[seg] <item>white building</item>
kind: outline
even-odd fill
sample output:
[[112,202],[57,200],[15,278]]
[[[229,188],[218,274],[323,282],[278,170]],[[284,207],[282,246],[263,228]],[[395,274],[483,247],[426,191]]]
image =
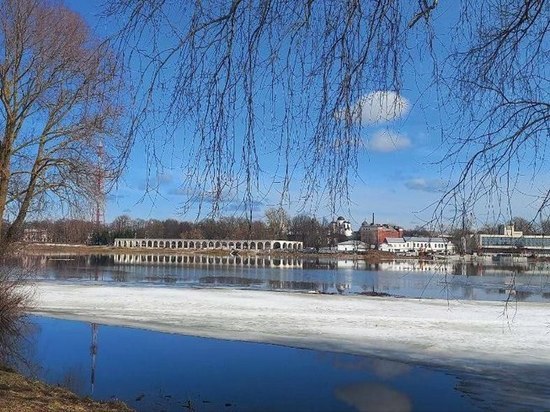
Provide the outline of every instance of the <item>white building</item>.
[[356,240],[348,240],[350,241],[346,241],[338,243],[337,247],[337,251],[340,252],[366,252],[368,248],[367,249],[367,245],[363,242]]
[[51,241],[48,230],[47,229],[25,228],[23,234],[23,241],[31,243],[47,243]]
[[386,238],[383,243],[379,244],[379,250],[384,251],[395,253],[404,253],[409,252],[409,248],[404,238]]
[[331,222],[331,234],[342,235],[347,236],[345,237],[350,237],[354,234],[351,227],[351,223],[341,216],[339,216],[336,221]]
[[454,254],[455,250],[454,245],[447,239],[439,237],[405,237],[401,238],[388,238],[379,246],[379,250],[402,254],[412,253],[416,254],[423,253],[450,254]]
[[524,235],[522,231],[516,231],[513,224],[501,227],[501,234],[496,235],[488,234],[479,234],[479,248],[486,252],[497,252],[505,250],[515,252],[542,253],[547,254],[550,250],[550,235]]

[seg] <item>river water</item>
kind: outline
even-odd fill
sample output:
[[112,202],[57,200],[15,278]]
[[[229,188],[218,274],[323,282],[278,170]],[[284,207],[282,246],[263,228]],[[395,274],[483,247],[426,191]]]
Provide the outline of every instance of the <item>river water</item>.
[[80,394],[104,400],[118,398],[140,411],[177,411],[184,410],[207,411],[318,411],[391,410],[404,411],[479,410],[488,404],[469,395],[467,377],[453,375],[448,372],[374,358],[300,349],[271,345],[200,338],[127,328],[98,325],[96,331],[95,361],[91,354],[92,338],[92,324],[38,317],[33,317],[33,322],[39,327],[35,337],[34,361],[40,367],[35,370],[39,377],[54,384],[61,384]]
[[[341,354],[254,343],[208,339],[127,328],[32,316],[31,321],[37,326],[30,342],[29,357],[34,368],[29,372],[50,383],[64,385],[80,394],[102,400],[118,398],[140,411],[183,410],[208,411],[367,411],[390,410],[403,411],[450,410],[543,410],[550,407],[550,372],[545,367],[513,370],[505,368],[494,377],[437,369],[368,357]],[[550,302],[550,268],[544,263],[530,263],[521,265],[465,264],[405,260],[370,264],[356,260],[256,258],[196,256],[118,255],[78,256],[65,255],[26,257],[20,264],[32,270],[38,282],[109,284],[117,283],[129,287],[136,286],[190,288],[238,288],[336,294],[385,293],[398,296],[431,298],[493,300],[515,299],[529,301]],[[508,389],[495,391],[495,384]]]
[[332,260],[320,258],[307,259],[256,257],[232,257],[118,254],[95,256],[72,256],[66,255],[31,257],[25,257],[24,266],[33,268],[39,281],[112,283],[117,282],[129,285],[160,285],[172,287],[220,287],[288,291],[348,294],[369,293],[386,293],[394,296],[473,300],[505,300],[510,298],[525,301],[535,301],[550,302],[550,263],[539,262],[511,265],[487,263],[459,263],[407,260],[398,260],[373,264],[368,264],[361,260]]

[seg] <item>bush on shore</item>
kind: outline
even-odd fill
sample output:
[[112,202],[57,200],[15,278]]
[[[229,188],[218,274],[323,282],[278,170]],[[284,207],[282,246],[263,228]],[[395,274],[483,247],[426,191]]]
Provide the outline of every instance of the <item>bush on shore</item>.
[[21,351],[21,343],[28,331],[28,325],[26,312],[32,299],[32,290],[28,284],[29,277],[25,270],[16,267],[9,264],[7,260],[7,254],[5,251],[0,254],[0,364],[8,365],[20,360]]

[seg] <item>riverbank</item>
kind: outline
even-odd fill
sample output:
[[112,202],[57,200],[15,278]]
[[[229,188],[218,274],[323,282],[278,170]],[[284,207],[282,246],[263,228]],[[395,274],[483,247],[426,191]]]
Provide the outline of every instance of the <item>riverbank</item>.
[[133,410],[120,401],[99,402],[87,398],[81,398],[64,388],[48,385],[38,381],[29,379],[24,377],[10,369],[0,366],[0,410],[5,411],[32,412],[38,411],[75,412],[86,412],[90,411],[105,412],[125,412]]

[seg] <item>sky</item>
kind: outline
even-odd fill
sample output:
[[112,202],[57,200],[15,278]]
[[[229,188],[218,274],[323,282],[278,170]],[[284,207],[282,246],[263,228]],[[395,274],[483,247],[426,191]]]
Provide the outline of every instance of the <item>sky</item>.
[[[439,199],[453,172],[437,164],[445,152],[439,125],[443,121],[433,91],[426,92],[415,75],[405,73],[403,89],[399,96],[392,91],[373,90],[357,102],[357,121],[362,123],[362,144],[358,154],[358,172],[351,184],[350,203],[333,211],[322,200],[303,208],[299,198],[299,186],[302,176],[299,170],[289,190],[290,202],[283,205],[292,215],[305,212],[330,221],[341,215],[349,219],[355,231],[364,220],[371,221],[373,212],[377,223],[392,223],[408,228],[422,225],[432,217],[433,205]],[[209,208],[207,203],[200,214],[196,204],[186,211],[182,207],[190,194],[181,185],[185,171],[181,166],[181,152],[186,150],[182,142],[170,147],[161,143],[155,147],[164,166],[157,168],[147,155],[142,142],[138,141],[133,149],[125,173],[106,198],[106,221],[110,222],[119,215],[126,214],[133,218],[194,220],[206,216]],[[266,209],[279,206],[280,188],[274,187],[266,176],[276,175],[277,165],[272,152],[259,155],[264,169],[259,196],[253,204],[253,218],[262,218]],[[80,13],[100,35],[112,29],[96,17],[100,10],[100,1],[67,0],[64,4]],[[511,202],[519,215],[529,215],[535,208],[528,196],[514,196]],[[475,224],[481,225],[496,214],[489,199],[479,207]],[[243,214],[242,203],[230,198],[225,205],[224,214]],[[448,10],[443,9],[440,17],[445,25],[445,14]],[[163,143],[163,136],[159,135],[158,141]],[[526,185],[532,185],[526,175]]]

